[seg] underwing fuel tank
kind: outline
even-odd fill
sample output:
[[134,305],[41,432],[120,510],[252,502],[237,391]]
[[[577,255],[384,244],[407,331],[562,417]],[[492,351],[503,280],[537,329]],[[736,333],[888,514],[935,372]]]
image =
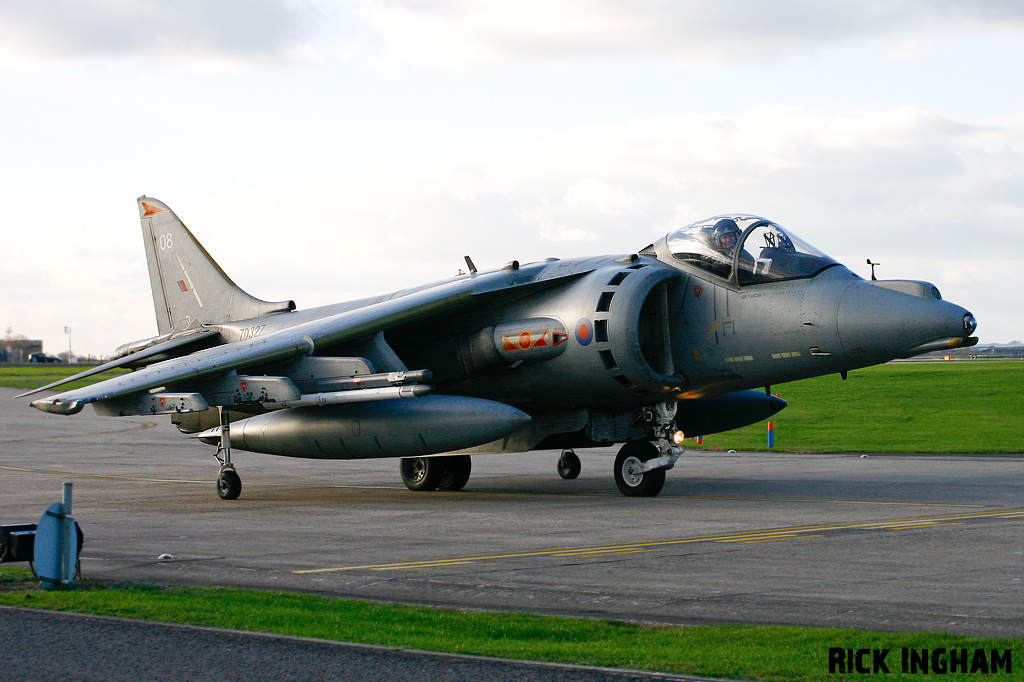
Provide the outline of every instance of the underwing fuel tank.
[[[317,459],[354,459],[423,456],[471,447],[503,438],[530,420],[530,415],[503,403],[483,399],[445,395],[432,395],[411,399],[307,407],[276,411],[231,423],[231,448],[268,454]],[[216,443],[220,432],[218,427],[199,435],[203,441]]]
[[787,406],[786,401],[757,389],[732,393],[718,398],[698,400],[687,399],[679,400],[675,421],[679,429],[689,436],[708,435],[743,427],[770,418]]

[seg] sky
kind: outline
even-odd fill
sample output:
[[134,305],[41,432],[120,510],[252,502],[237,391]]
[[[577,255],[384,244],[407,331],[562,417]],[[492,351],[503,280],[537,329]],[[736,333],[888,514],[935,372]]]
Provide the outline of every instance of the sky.
[[468,253],[482,270],[509,262],[635,252],[671,230],[716,213],[751,213],[769,217],[867,278],[869,257],[881,278],[926,280],[977,316],[982,343],[1024,340],[1024,82],[1024,4],[1011,0],[863,0],[859,2],[606,0],[219,0],[0,1],[0,330],[43,340],[48,353],[68,349],[68,326],[75,355],[109,355],[119,344],[157,334],[135,199],[144,194],[166,201],[241,288],[264,300],[294,299],[301,309],[399,289],[454,275]]

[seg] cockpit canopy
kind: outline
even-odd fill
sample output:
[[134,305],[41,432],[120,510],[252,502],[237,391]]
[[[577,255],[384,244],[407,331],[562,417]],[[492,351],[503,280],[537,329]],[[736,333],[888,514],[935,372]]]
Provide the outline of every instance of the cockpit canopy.
[[792,279],[809,278],[838,263],[775,223],[760,217],[751,215],[721,215],[694,223],[667,235],[665,245],[675,260],[701,269],[726,279],[732,279],[734,273],[740,286]]

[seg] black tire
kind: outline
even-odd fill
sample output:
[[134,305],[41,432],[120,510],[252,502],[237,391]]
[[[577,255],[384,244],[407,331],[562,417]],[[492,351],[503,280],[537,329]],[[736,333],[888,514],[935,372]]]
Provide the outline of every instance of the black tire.
[[433,459],[443,460],[443,473],[439,481],[438,489],[443,490],[457,491],[463,489],[468,482],[470,478],[472,467],[471,457],[467,454]]
[[239,498],[242,486],[240,478],[234,470],[228,469],[220,471],[217,481],[217,492],[221,499],[228,500],[233,500]]
[[577,478],[581,472],[581,461],[574,451],[566,449],[562,451],[556,466],[559,475],[562,479],[571,480]]
[[400,471],[403,482],[408,489],[415,491],[431,491],[437,488],[446,469],[440,460],[444,458],[413,457],[400,459]]
[[653,497],[658,495],[662,489],[665,481],[666,470],[662,468],[637,474],[630,469],[638,464],[659,456],[659,452],[656,446],[650,441],[635,440],[625,443],[616,457],[614,468],[614,475],[616,484],[622,494],[633,497]]

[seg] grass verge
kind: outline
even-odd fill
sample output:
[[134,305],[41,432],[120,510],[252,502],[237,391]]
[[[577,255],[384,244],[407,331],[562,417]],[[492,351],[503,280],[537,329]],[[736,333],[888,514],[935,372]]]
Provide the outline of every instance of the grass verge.
[[[1024,400],[1024,361],[960,361],[940,362],[892,363],[850,372],[846,382],[836,375],[815,378],[772,387],[790,405],[774,417],[775,451],[804,452],[984,453],[1024,453],[1024,420],[1019,418]],[[686,440],[687,449],[724,449],[767,451],[767,422],[705,437],[703,446],[697,446],[694,438]]]
[[[901,673],[900,649],[1010,650],[1018,665],[995,676],[999,680],[1024,680],[1024,640],[963,637],[938,633],[884,633],[854,630],[771,626],[724,626],[668,627],[611,621],[452,610],[382,604],[309,595],[224,588],[90,585],[88,581],[69,591],[45,591],[28,587],[31,575],[25,570],[0,567],[0,604],[133,618],[435,651],[668,672],[735,679],[806,682],[878,675],[828,674],[828,648],[889,649],[887,680],[920,679],[920,674]],[[942,675],[945,680],[993,680],[993,675],[958,673]]]
[[[35,389],[92,368],[87,365],[73,365],[43,364],[36,366],[17,365],[0,367],[0,386],[24,389]],[[116,376],[127,373],[128,369],[114,369],[106,372],[69,383],[58,389],[62,391],[83,387]]]

